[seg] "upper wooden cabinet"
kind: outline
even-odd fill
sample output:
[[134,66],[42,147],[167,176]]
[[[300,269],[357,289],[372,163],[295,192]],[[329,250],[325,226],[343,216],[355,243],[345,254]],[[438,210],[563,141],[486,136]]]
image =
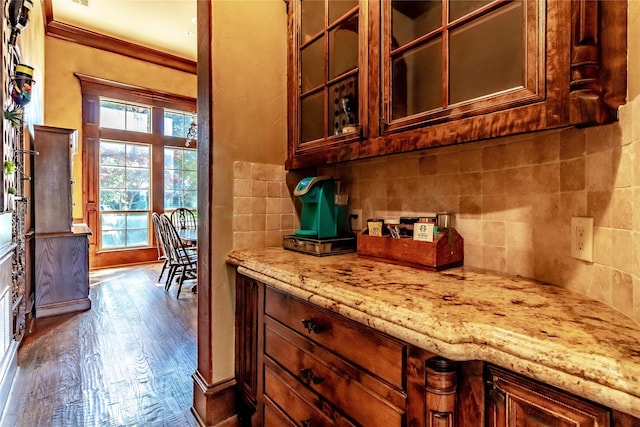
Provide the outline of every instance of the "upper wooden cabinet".
[[617,107],[624,102],[626,93],[626,43],[627,1],[547,1],[531,0],[423,1],[289,0],[289,144],[287,168],[291,169],[572,125],[581,126],[609,123],[617,119]]

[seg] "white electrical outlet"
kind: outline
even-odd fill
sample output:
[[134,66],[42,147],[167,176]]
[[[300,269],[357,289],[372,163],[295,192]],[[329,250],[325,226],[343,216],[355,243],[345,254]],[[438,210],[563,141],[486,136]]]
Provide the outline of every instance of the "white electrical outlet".
[[589,262],[593,262],[593,218],[585,217],[572,217],[571,224],[571,257]]
[[363,217],[362,209],[352,209],[349,213],[349,219],[351,227],[351,228],[354,233],[359,231],[362,230],[363,226],[363,220],[362,215]]

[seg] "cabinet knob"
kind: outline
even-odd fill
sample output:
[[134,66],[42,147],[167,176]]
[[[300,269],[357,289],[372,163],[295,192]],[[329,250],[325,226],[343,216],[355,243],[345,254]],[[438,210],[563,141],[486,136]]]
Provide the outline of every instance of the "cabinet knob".
[[318,334],[323,330],[311,319],[302,319],[301,321],[305,329],[307,329],[308,333],[310,334],[313,332],[317,334]]
[[312,383],[315,385],[319,384],[324,381],[324,378],[318,377],[313,373],[312,369],[308,368],[304,368],[300,370],[300,374],[302,381],[308,385]]
[[312,427],[312,421],[309,417],[309,419],[305,419],[301,421],[301,426],[304,427]]

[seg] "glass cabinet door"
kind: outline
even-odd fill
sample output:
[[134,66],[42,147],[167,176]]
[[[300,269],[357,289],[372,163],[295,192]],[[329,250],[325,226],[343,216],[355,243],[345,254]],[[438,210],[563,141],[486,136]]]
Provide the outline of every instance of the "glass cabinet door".
[[489,102],[495,109],[505,102],[529,102],[540,94],[542,84],[540,68],[544,63],[538,36],[541,32],[538,10],[534,2],[527,0],[502,1],[478,0],[468,1],[438,0],[416,1],[391,0],[383,3],[384,23],[384,51],[383,61],[386,103],[385,120],[389,129],[445,120],[463,112],[467,115],[484,113]]
[[341,139],[359,137],[361,119],[360,114],[360,52],[362,48],[360,40],[360,9],[358,0],[299,0],[293,4],[299,14],[299,23],[296,46],[294,47],[295,63],[299,80],[296,88],[298,103],[297,116],[300,128],[296,130],[299,147],[325,141],[329,138]]

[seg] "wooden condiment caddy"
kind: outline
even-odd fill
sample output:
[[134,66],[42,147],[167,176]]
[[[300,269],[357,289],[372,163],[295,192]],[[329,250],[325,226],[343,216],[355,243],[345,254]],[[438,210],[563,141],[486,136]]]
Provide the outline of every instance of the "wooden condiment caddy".
[[463,239],[455,228],[441,229],[433,242],[413,240],[411,237],[395,238],[388,236],[370,236],[366,227],[357,237],[357,252],[359,256],[397,264],[433,270],[440,270],[463,265],[464,257],[464,248]]

